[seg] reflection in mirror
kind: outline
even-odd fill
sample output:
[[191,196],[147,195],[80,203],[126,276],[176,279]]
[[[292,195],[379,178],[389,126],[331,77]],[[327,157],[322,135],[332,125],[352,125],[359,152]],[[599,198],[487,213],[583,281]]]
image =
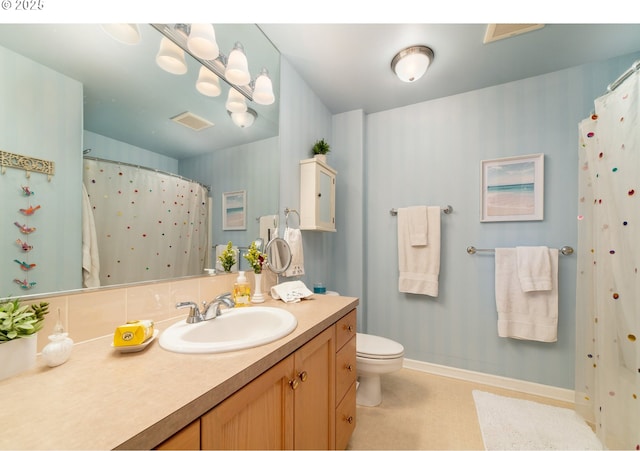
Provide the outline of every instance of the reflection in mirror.
[[267,255],[267,263],[271,271],[277,274],[282,274],[288,269],[292,259],[292,256],[290,248],[288,244],[284,239],[275,237],[267,244],[265,252]]
[[[20,143],[18,136],[39,135],[51,146],[32,146],[32,152],[21,152],[12,145],[7,150],[55,161],[57,171],[53,183],[41,185],[31,182],[46,203],[41,210],[43,221],[57,224],[62,217],[66,225],[81,218],[81,173],[73,173],[82,165],[82,150],[90,149],[89,156],[156,169],[185,177],[211,187],[207,250],[211,251],[211,242],[247,242],[258,233],[257,216],[278,212],[279,176],[278,114],[279,104],[279,53],[256,26],[251,24],[215,24],[216,37],[221,53],[228,54],[237,42],[241,42],[247,57],[250,75],[255,80],[267,67],[275,96],[274,103],[269,105],[246,101],[257,117],[249,128],[235,125],[225,106],[229,86],[221,82],[221,93],[217,98],[202,94],[196,86],[202,65],[186,53],[187,73],[175,76],[163,70],[155,63],[162,35],[149,24],[138,24],[139,42],[128,45],[113,38],[99,24],[0,24],[0,59],[5,62],[0,69],[0,80],[5,88],[19,90],[21,100],[7,103],[6,95],[0,99],[21,123],[0,125],[0,133],[10,138],[3,142]],[[55,233],[43,227],[37,247],[39,283],[25,295],[81,289],[80,223],[65,227],[65,231],[74,230],[77,247],[65,249],[64,257],[50,245],[56,238],[44,237],[46,233]],[[240,190],[248,192],[247,231],[222,232],[220,217],[222,192]],[[0,273],[10,275],[0,278],[0,298],[16,293],[14,267],[0,261]],[[198,131],[170,119],[187,112],[188,119],[203,118],[214,125]],[[160,202],[148,201],[140,209],[141,214],[150,216],[165,207]],[[50,112],[50,119],[40,122],[27,120],[34,115],[28,105],[37,104],[40,111]],[[77,106],[69,106],[77,97],[70,96],[66,86],[78,82],[82,91]],[[57,208],[45,195],[67,200],[66,208]],[[21,183],[18,176],[0,179],[14,188]],[[50,98],[62,79],[71,81],[55,94],[56,104]],[[8,205],[0,200],[2,211],[13,211],[14,200]],[[61,130],[75,138],[63,143]],[[76,268],[75,276],[67,277],[71,267]],[[80,123],[77,130],[69,130],[70,124]],[[3,234],[16,231],[0,227]],[[47,88],[36,90],[31,82]],[[202,267],[213,267],[214,262],[208,261]],[[101,281],[101,286],[109,285],[109,281]],[[83,136],[79,144],[76,136]],[[65,275],[58,274],[64,267]]]

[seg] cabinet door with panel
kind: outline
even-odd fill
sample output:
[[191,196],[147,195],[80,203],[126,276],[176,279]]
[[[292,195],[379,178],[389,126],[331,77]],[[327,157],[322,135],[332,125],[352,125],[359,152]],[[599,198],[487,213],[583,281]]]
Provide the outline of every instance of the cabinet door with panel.
[[335,193],[336,171],[324,163],[314,159],[308,159],[300,161],[300,230],[306,230],[327,231],[336,232],[335,217]]

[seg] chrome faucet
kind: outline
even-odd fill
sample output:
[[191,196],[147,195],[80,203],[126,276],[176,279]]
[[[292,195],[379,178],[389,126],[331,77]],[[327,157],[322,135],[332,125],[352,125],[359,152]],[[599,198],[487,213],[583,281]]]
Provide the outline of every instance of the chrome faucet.
[[214,300],[209,303],[205,301],[202,302],[202,312],[195,302],[191,301],[180,302],[176,304],[176,308],[179,309],[190,307],[190,311],[186,321],[189,324],[197,323],[215,318],[221,314],[220,304],[224,304],[229,308],[233,308],[235,304],[231,297],[231,293],[227,292],[217,296]]

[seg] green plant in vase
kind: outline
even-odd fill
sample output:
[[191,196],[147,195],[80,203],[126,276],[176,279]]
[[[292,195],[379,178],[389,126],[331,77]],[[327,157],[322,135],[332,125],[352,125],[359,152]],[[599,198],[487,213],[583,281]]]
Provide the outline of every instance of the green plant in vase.
[[266,262],[267,258],[267,255],[259,251],[256,246],[255,242],[252,242],[247,253],[243,256],[249,263],[253,270],[255,274],[261,274],[263,266]]
[[231,241],[229,241],[225,250],[221,254],[218,258],[225,272],[230,272],[232,267],[236,264],[236,251],[233,249],[233,245]]
[[312,150],[314,156],[317,155],[325,155],[330,152],[331,148],[329,144],[323,139],[320,139],[313,145]]
[[48,312],[49,303],[45,302],[29,305],[21,304],[19,298],[0,302],[0,343],[7,342],[15,339],[24,338],[34,334],[41,330],[43,326],[45,317]]

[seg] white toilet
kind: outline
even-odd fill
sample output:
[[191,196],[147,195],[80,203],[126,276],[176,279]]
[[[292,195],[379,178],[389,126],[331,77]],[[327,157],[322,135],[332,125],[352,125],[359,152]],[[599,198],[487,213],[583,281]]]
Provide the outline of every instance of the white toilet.
[[387,374],[396,371],[402,368],[403,364],[404,348],[401,344],[389,339],[369,334],[356,333],[356,363],[358,379],[358,385],[356,395],[356,404],[363,406],[376,406],[381,403],[382,397],[380,375]]

